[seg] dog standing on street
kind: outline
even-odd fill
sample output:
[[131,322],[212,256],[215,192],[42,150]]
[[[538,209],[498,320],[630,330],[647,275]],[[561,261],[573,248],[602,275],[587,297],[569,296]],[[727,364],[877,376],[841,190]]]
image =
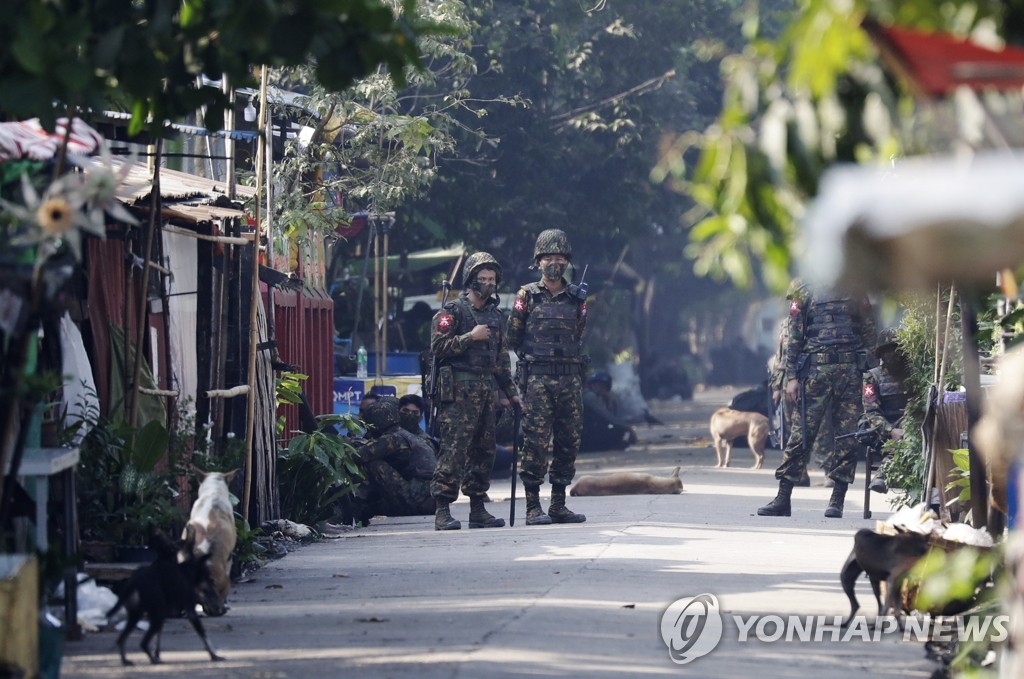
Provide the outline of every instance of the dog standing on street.
[[[126,656],[125,642],[144,615],[149,620],[149,628],[142,637],[141,647],[153,664],[159,663],[162,629],[167,617],[182,615],[188,618],[213,661],[224,660],[212,648],[196,610],[197,603],[210,615],[223,615],[223,604],[214,585],[209,568],[210,555],[195,556],[193,543],[187,539],[179,551],[166,536],[156,534],[150,541],[157,554],[156,560],[135,570],[119,588],[118,602],[106,613],[108,619],[122,607],[127,611],[127,621],[116,642],[123,665],[133,664]],[[155,649],[150,650],[150,643],[156,637]]]
[[225,473],[204,471],[197,468],[197,474],[201,481],[197,498],[192,508],[190,517],[181,538],[194,545],[195,556],[209,555],[209,568],[221,600],[226,602],[230,591],[230,578],[232,563],[232,555],[237,539],[233,508],[230,499],[228,484],[234,477],[238,469]]
[[[852,605],[850,615],[842,624],[843,628],[851,622],[859,607],[854,591],[857,578],[863,573],[867,574],[879,608],[877,616],[881,617],[892,611],[898,615],[900,610],[897,604],[900,580],[907,574],[917,561],[927,553],[929,547],[928,536],[913,532],[904,532],[893,535],[880,534],[868,529],[859,529],[854,537],[854,546],[841,571],[840,578],[843,589]],[[883,580],[886,584],[886,595],[884,604],[881,597],[880,585]]]
[[753,469],[761,469],[763,465],[765,446],[769,431],[769,419],[762,414],[723,407],[715,411],[710,419],[710,430],[716,452],[717,460],[716,467],[729,467],[734,439],[746,435],[754,460]]

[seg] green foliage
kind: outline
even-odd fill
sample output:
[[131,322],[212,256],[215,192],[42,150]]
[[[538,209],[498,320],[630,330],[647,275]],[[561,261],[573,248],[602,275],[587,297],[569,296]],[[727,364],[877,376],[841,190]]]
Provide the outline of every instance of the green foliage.
[[[896,330],[898,346],[910,365],[909,389],[911,396],[904,413],[903,422],[904,439],[886,442],[885,450],[891,452],[882,469],[887,485],[895,491],[890,501],[896,507],[916,504],[923,500],[923,486],[925,474],[922,439],[920,429],[924,419],[928,396],[934,381],[936,306],[936,299],[918,295],[905,295],[898,299],[904,313]],[[962,358],[958,348],[962,345],[959,314],[955,310],[951,320],[947,356],[947,370],[944,388],[955,388],[962,382]],[[944,323],[948,300],[948,289],[939,301]]]
[[[83,539],[109,541],[119,544],[145,545],[151,528],[163,529],[169,532],[183,524],[185,517],[177,505],[173,471],[174,463],[159,469],[158,464],[167,452],[168,434],[161,422],[151,422],[136,431],[124,423],[113,423],[92,413],[82,426],[91,427],[79,446],[81,458],[78,470],[78,492],[80,531]],[[68,435],[78,430],[77,426],[67,430]]]
[[85,109],[100,110],[116,107],[133,112],[132,130],[137,133],[149,120],[175,119],[206,106],[208,127],[219,130],[228,98],[216,87],[198,85],[198,76],[226,74],[236,86],[251,82],[253,65],[286,66],[315,63],[315,77],[327,87],[341,89],[385,63],[397,84],[406,83],[406,64],[420,64],[415,40],[421,35],[439,32],[441,27],[421,21],[414,12],[415,0],[404,0],[399,14],[378,0],[296,0],[286,3],[253,2],[249,0],[189,0],[185,2],[105,0],[17,0],[7,3],[0,29],[0,118],[40,117],[50,127],[58,115]]
[[319,429],[313,432],[297,432],[286,447],[279,451],[277,472],[282,515],[296,522],[312,525],[332,517],[337,512],[334,503],[355,490],[362,479],[362,474],[357,464],[357,452],[347,438],[321,429],[333,426],[343,428],[351,433],[359,430],[355,419],[347,415],[327,415],[318,417]]
[[962,36],[979,26],[991,26],[1002,18],[998,4],[959,0],[941,4],[927,0],[835,3],[830,0],[800,0],[795,3],[767,2],[745,7],[744,31],[745,45],[729,54],[714,52],[713,59],[720,59],[726,87],[717,119],[698,133],[682,133],[665,147],[651,178],[692,198],[697,205],[689,215],[695,222],[687,255],[695,261],[695,272],[746,287],[759,280],[781,293],[790,278],[794,255],[800,252],[795,225],[816,193],[821,176],[829,166],[839,163],[883,164],[898,156],[943,148],[942,129],[929,128],[923,117],[916,115],[913,99],[900,83],[887,76],[862,24],[864,17],[927,30],[946,30]]
[[[489,105],[516,105],[517,97],[497,97],[487,101],[472,96],[469,89],[477,67],[467,52],[471,44],[466,8],[461,0],[438,0],[419,7],[428,22],[445,26],[447,31],[421,37],[419,58],[426,68],[406,71],[407,83],[397,83],[378,69],[343,89],[317,82],[314,64],[272,71],[272,83],[286,90],[303,92],[301,122],[314,130],[309,140],[288,142],[284,156],[275,162],[275,176],[287,189],[275,193],[276,223],[285,225],[285,234],[301,240],[311,231],[332,232],[337,224],[358,210],[384,213],[425,192],[437,176],[438,159],[454,152],[456,130],[470,130],[454,116],[463,111],[483,118]],[[295,116],[297,108],[281,106],[274,115]],[[491,143],[486,134],[477,129],[474,133],[476,144]],[[398,11],[399,0],[383,0]]]

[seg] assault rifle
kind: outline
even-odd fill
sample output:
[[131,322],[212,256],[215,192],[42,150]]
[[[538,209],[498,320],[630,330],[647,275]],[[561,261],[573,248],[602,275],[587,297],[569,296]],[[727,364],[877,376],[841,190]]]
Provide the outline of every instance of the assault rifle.
[[865,428],[848,433],[835,436],[835,441],[851,438],[855,438],[865,446],[864,501],[863,518],[867,519],[871,518],[870,499],[870,485],[872,477],[872,462],[873,452],[878,441],[878,432],[877,428]]
[[[428,387],[429,407],[428,411],[429,415],[428,429],[428,433],[431,438],[437,440],[437,417],[439,410],[438,378],[439,362],[438,355],[432,351],[431,354],[431,364]],[[442,291],[441,309],[443,310],[447,302],[449,292],[451,288],[451,282],[445,278],[441,283]]]

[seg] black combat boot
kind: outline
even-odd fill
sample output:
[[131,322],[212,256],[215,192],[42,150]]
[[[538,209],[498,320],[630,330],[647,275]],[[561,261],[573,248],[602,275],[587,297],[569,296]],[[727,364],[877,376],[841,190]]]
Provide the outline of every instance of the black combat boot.
[[787,479],[784,478],[779,481],[779,489],[775,498],[767,505],[762,507],[757,510],[757,515],[762,516],[791,516],[791,504],[790,500],[793,487],[793,483]]
[[873,478],[869,485],[869,490],[879,493],[885,494],[888,489],[883,475],[879,471]]
[[832,493],[827,507],[823,515],[828,518],[843,518],[843,513],[845,496],[849,485],[841,481],[835,480]]
[[484,504],[484,496],[470,496],[469,529],[484,528],[493,528],[502,527],[506,524],[503,519],[495,517],[486,510]]
[[539,486],[525,486],[526,503],[526,525],[548,525],[552,523],[551,517],[544,513],[540,503],[539,494]]
[[558,485],[552,484],[552,488],[551,501],[548,512],[551,521],[555,523],[581,523],[586,521],[585,515],[573,512],[565,506],[566,498],[566,487],[563,485]]
[[435,530],[459,530],[461,527],[461,523],[452,517],[450,512],[449,503],[438,500],[436,502],[435,525]]

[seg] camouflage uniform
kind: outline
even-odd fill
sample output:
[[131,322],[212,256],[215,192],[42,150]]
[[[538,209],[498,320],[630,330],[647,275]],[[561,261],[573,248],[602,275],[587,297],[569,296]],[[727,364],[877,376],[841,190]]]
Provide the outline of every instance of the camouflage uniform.
[[[901,427],[901,423],[911,392],[906,379],[893,373],[893,369],[884,360],[882,364],[864,373],[862,394],[863,414],[858,427],[862,430],[870,429],[877,432],[872,448],[877,460],[881,453],[882,444],[892,438],[893,428]],[[887,330],[881,334],[875,353],[880,359],[887,348],[891,348],[896,352],[895,360],[906,362],[896,345],[894,332]],[[883,478],[879,474],[871,483],[872,490],[885,493],[887,489]]]
[[[805,433],[811,444],[830,423],[832,432],[855,432],[862,409],[861,398],[862,374],[867,367],[869,348],[875,346],[875,327],[870,305],[866,299],[855,299],[835,291],[813,291],[803,285],[794,287],[790,296],[789,330],[784,363],[785,381],[801,380],[806,421],[799,402],[792,410],[792,422],[782,462],[775,474],[780,483],[780,493],[772,503],[758,510],[759,515],[790,515],[789,492],[806,472],[811,450],[804,440]],[[853,480],[858,450],[858,441],[851,438],[834,442],[832,456],[826,462],[826,474],[835,484],[826,515],[833,518],[841,517],[846,490]]]
[[[478,253],[467,259],[465,282],[467,289],[435,315],[432,323],[431,350],[438,359],[439,374],[451,371],[451,394],[439,394],[438,428],[440,443],[439,461],[431,485],[431,491],[438,508],[435,527],[439,529],[457,528],[446,507],[457,498],[460,490],[471,499],[470,527],[500,527],[504,520],[494,518],[483,509],[483,498],[488,489],[495,456],[495,424],[494,393],[498,388],[510,399],[519,396],[511,375],[510,360],[504,332],[504,318],[497,305],[497,297],[489,295],[482,309],[474,307],[468,291],[478,269],[488,265],[497,270],[500,279],[500,268],[490,255]],[[472,340],[470,334],[475,325],[487,325],[491,336],[486,340]],[[447,516],[443,522],[440,517],[442,505]]]
[[372,437],[357,448],[359,466],[364,475],[368,492],[365,502],[368,513],[390,516],[408,516],[430,514],[435,510],[429,487],[436,463],[434,451],[426,442],[398,426],[397,399],[389,396],[380,399],[369,408],[366,415]]
[[[522,454],[520,475],[527,493],[527,523],[542,523],[543,519],[531,521],[531,508],[546,473],[552,486],[552,519],[558,522],[582,522],[585,516],[568,512],[561,521],[555,514],[556,506],[564,510],[564,489],[574,479],[576,458],[580,450],[583,412],[582,393],[585,361],[582,352],[582,336],[586,326],[587,305],[566,286],[554,294],[547,289],[543,279],[539,282],[527,284],[518,291],[508,322],[508,345],[519,357],[520,387],[525,374]],[[539,235],[535,251],[535,262],[545,254],[571,255],[566,235],[559,230],[548,230]],[[550,468],[548,462],[549,446],[551,450]]]

